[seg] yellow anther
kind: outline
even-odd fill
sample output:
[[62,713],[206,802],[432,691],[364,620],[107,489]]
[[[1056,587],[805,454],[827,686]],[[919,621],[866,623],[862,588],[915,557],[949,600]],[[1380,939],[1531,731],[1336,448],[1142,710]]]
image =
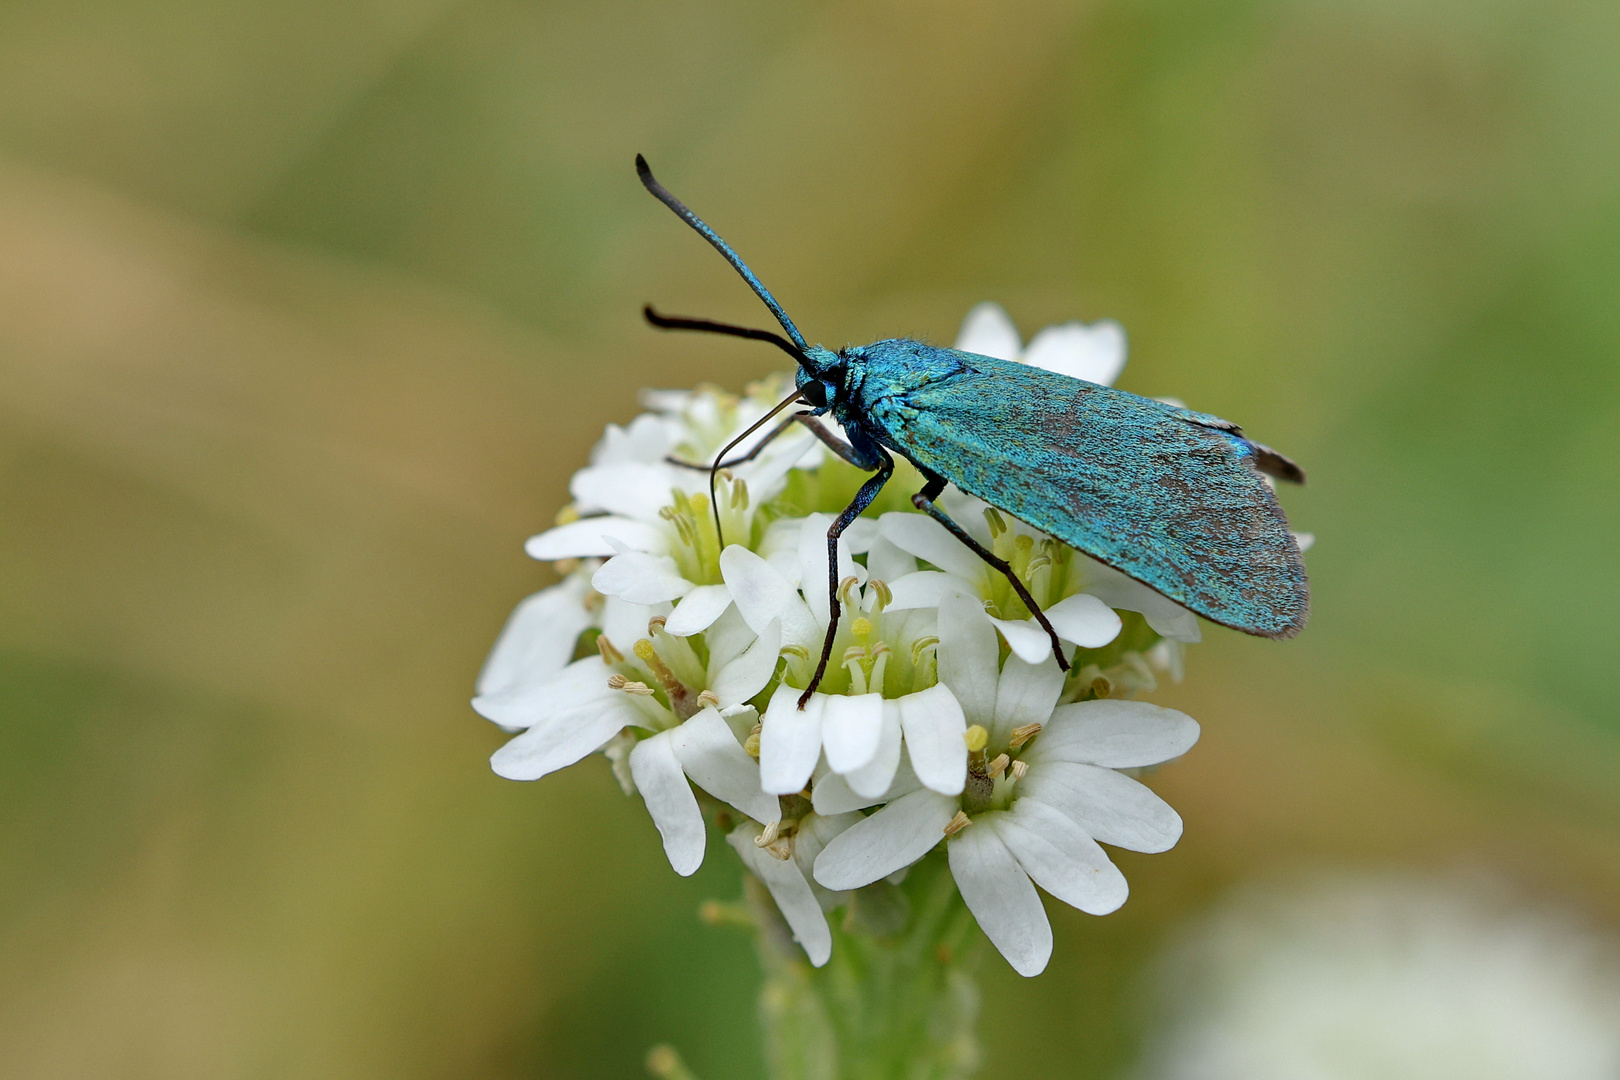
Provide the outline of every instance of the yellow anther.
[[858,581],[854,575],[850,575],[841,580],[836,591],[841,603],[847,606],[853,606],[853,592],[858,586]]
[[782,654],[791,656],[802,662],[808,662],[810,655],[808,649],[802,646],[795,644],[783,645],[780,651]]
[[599,652],[604,662],[610,665],[624,662],[624,657],[604,633],[597,637],[596,642]]
[[1096,698],[1107,698],[1110,694],[1112,690],[1112,683],[1105,677],[1099,676],[1092,680],[1090,689]]
[[571,574],[579,568],[581,564],[581,559],[571,557],[554,561],[553,566],[558,574],[565,577]]
[[780,820],[767,823],[759,836],[754,839],[754,844],[760,848],[767,848],[777,839],[780,829]]
[[559,526],[570,524],[581,519],[581,514],[576,504],[570,503],[557,512],[555,524]]
[[660,518],[667,521],[673,521],[682,513],[675,505],[669,505],[661,508],[658,513]]
[[613,673],[608,677],[607,684],[610,689],[618,690],[622,690],[629,681],[627,677],[619,673]]
[[1008,525],[999,510],[994,507],[988,507],[983,511],[990,529],[992,540],[1007,531]]
[[639,696],[650,696],[654,695],[654,690],[643,682],[626,680],[622,675],[615,674],[608,679],[610,688],[620,690],[628,694]]
[[888,607],[893,601],[892,591],[886,582],[876,578],[869,580],[868,589],[873,595],[873,607],[875,612],[880,613]]
[[689,503],[691,508],[691,512],[697,517],[701,518],[707,515],[709,510],[709,504],[707,496],[701,493],[695,493],[689,496]]
[[937,636],[927,635],[916,639],[911,646],[910,654],[913,666],[921,665],[922,655],[925,651],[938,645],[939,641]]
[[972,821],[964,811],[958,810],[956,814],[944,828],[943,832],[945,836],[950,837],[955,835],[971,825]]
[[743,744],[745,751],[748,755],[756,760],[760,757],[760,736],[757,734],[750,734]]
[[988,730],[981,725],[973,724],[967,728],[964,734],[964,740],[969,752],[980,752],[988,746]]
[[1014,541],[1015,546],[1020,553],[1027,553],[1033,550],[1035,542],[1032,536],[1025,534],[1019,534]]
[[648,627],[648,631],[649,637],[655,636],[658,632],[664,628],[667,622],[667,617],[662,615],[655,615],[649,620]]
[[1023,779],[1029,768],[1029,764],[1022,759],[1013,761],[1010,767],[1011,774],[1014,780],[1019,780]]
[[730,501],[733,509],[744,510],[749,506],[749,492],[745,481],[737,478],[732,484]]
[[990,762],[987,768],[987,774],[993,778],[1000,776],[1005,770],[1010,762],[1009,756],[1005,753],[1000,753]]
[[1016,750],[1040,733],[1044,725],[1039,723],[1034,723],[1014,729],[1009,740],[1009,747]]
[[718,707],[719,703],[718,696],[711,690],[704,690],[698,696],[697,701],[699,708],[712,707]]

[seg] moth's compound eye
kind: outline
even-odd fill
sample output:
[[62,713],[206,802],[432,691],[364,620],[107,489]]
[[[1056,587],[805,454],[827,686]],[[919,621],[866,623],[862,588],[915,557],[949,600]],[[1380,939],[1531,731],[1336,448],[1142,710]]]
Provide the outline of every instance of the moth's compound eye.
[[800,394],[813,408],[825,408],[827,404],[827,396],[825,384],[817,379],[805,383],[800,389]]

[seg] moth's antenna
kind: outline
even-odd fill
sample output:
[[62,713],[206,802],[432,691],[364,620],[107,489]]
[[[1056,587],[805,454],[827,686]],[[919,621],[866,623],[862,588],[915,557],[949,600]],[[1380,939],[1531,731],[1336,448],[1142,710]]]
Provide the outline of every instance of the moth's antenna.
[[703,319],[662,315],[649,304],[644,306],[643,316],[653,326],[665,329],[677,329],[710,332],[771,343],[789,354],[802,366],[808,365],[808,359],[798,347],[774,332],[749,328]]
[[803,352],[810,348],[806,341],[778,302],[742,260],[718,234],[656,180],[643,156],[638,154],[635,161],[638,175],[647,190],[672,210],[716,248],[737,271],[771,311],[794,344]]

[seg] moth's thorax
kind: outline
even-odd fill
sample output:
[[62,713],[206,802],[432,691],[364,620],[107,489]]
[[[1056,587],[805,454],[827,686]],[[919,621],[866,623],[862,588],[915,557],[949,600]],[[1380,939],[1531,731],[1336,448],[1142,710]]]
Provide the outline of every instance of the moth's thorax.
[[853,403],[864,410],[872,408],[878,401],[904,395],[910,392],[975,370],[973,362],[983,358],[910,339],[888,339],[845,352],[859,354],[858,360],[851,356],[850,375],[846,382]]

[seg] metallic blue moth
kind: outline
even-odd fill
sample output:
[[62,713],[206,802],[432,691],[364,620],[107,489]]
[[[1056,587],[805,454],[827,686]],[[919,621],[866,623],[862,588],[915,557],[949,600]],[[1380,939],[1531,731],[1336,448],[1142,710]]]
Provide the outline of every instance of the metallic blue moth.
[[[912,501],[1003,575],[1047,632],[1060,667],[1070,666],[1055,631],[1010,566],[981,545],[935,503],[948,482],[1120,571],[1212,621],[1251,634],[1275,639],[1295,636],[1306,624],[1309,588],[1299,548],[1265,475],[1303,484],[1304,473],[1283,455],[1243,437],[1239,427],[1220,418],[1037,368],[902,338],[834,351],[807,343],[779,303],[720,236],[658,183],[640,154],[635,161],[642,184],[720,251],[767,306],[788,335],[645,311],[648,320],[659,327],[708,331],[770,342],[795,357],[798,389],[731,446],[789,405],[810,406],[779,424],[772,435],[808,418],[831,413],[849,441],[834,440],[818,423],[805,424],[846,461],[874,473],[828,530],[830,620],[818,669],[800,700],[801,709],[825,674],[840,616],[836,548],[839,535],[868,507],[894,471],[894,452],[913,462],[926,481]],[[712,473],[748,459],[725,460],[728,446],[708,469]]]

